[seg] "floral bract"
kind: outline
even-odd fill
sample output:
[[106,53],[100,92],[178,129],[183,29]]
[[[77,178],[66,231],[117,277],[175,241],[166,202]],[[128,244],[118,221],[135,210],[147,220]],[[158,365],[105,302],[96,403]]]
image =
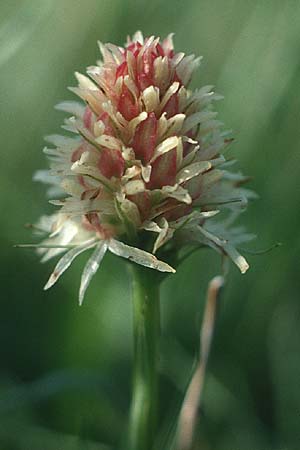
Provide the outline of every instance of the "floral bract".
[[[44,261],[66,251],[56,266],[45,288],[51,287],[79,253],[91,248],[95,248],[83,271],[80,292],[80,304],[91,278],[96,271],[107,250],[142,265],[164,272],[175,272],[174,268],[154,256],[157,251],[163,256],[165,246],[179,248],[187,244],[207,245],[230,257],[244,274],[249,266],[233,245],[250,238],[236,229],[230,230],[227,226],[246,205],[251,192],[239,187],[247,179],[240,174],[233,174],[227,170],[228,163],[223,154],[232,141],[213,109],[213,102],[222,98],[208,86],[192,91],[188,87],[194,71],[200,64],[201,59],[174,52],[171,34],[164,40],[152,37],[145,39],[139,31],[128,41],[124,48],[109,44],[99,44],[103,60],[86,70],[89,77],[76,73],[79,85],[71,90],[81,98],[81,103],[69,101],[58,104],[57,108],[73,115],[65,121],[63,128],[74,135],[69,137],[54,135],[46,138],[55,147],[44,149],[50,160],[50,172],[39,171],[35,178],[54,185],[50,189],[59,198],[51,201],[61,209],[51,217],[43,216],[37,227],[50,235],[41,243],[46,247],[40,250]],[[152,253],[139,247],[140,236],[148,234],[153,243]],[[226,208],[229,213],[225,220],[217,221],[219,210]]]

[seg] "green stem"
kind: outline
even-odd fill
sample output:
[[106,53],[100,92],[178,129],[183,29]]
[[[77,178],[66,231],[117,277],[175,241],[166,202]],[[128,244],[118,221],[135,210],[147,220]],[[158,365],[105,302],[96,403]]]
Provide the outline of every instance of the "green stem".
[[131,263],[132,285],[133,315],[134,348],[133,389],[132,400],[129,423],[129,450],[150,450],[153,446],[156,427],[158,386],[157,377],[158,347],[158,342],[160,330],[159,294],[160,274],[152,269],[148,269]]

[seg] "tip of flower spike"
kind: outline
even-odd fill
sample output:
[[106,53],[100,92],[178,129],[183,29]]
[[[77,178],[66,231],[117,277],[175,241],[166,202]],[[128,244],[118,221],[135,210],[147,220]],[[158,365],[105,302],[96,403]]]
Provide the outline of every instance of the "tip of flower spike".
[[130,36],[127,36],[127,44],[130,44],[132,42],[138,42],[143,45],[144,43],[144,37],[141,31],[139,29],[133,36],[131,40]]

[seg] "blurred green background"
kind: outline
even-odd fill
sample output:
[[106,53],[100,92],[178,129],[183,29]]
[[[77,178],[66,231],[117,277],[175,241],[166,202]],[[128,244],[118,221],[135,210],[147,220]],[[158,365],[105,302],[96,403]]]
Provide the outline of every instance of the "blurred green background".
[[[261,196],[240,219],[258,237],[250,248],[263,249],[278,241],[284,245],[267,254],[248,257],[252,269],[242,277],[233,266],[224,293],[205,387],[202,416],[197,427],[196,450],[279,450],[300,448],[300,304],[299,300],[300,204],[300,133],[300,1],[177,0],[153,1],[135,0],[0,0],[0,53],[1,175],[0,182],[1,222],[1,303],[0,450],[99,450],[109,448],[100,444],[116,445],[124,435],[130,396],[130,377],[132,353],[129,284],[125,266],[119,259],[108,256],[90,287],[83,306],[78,308],[77,299],[80,273],[87,255],[80,257],[54,289],[44,293],[42,288],[53,266],[53,261],[42,266],[32,250],[11,248],[15,242],[32,242],[31,232],[22,226],[53,210],[46,200],[44,187],[32,181],[32,172],[47,165],[42,152],[44,134],[58,133],[63,115],[53,109],[54,103],[74,97],[65,87],[75,85],[73,71],[82,71],[98,58],[97,39],[122,45],[127,35],[140,29],[146,34],[164,36],[174,31],[176,50],[204,55],[204,63],[194,78],[193,87],[213,83],[226,99],[218,104],[221,119],[234,131],[237,141],[230,152],[239,159],[239,168],[253,177],[251,187]],[[176,276],[170,277],[163,286],[162,304],[163,312],[161,378],[161,426],[163,435],[183,393],[198,347],[198,334],[207,282],[221,270],[218,257],[210,251],[199,251],[181,266]]]

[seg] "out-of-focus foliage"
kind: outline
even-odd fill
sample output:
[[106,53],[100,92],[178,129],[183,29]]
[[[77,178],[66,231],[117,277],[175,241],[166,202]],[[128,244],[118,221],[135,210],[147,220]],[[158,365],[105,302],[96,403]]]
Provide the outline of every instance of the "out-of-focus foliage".
[[[52,211],[41,186],[31,182],[32,172],[47,165],[41,151],[44,135],[57,132],[63,116],[52,108],[60,100],[74,98],[65,88],[75,84],[73,71],[82,71],[99,57],[95,40],[122,43],[127,35],[140,28],[144,33],[163,36],[174,30],[176,49],[203,55],[205,59],[193,85],[214,84],[225,99],[220,106],[222,119],[235,131],[236,143],[232,148],[232,157],[238,157],[240,167],[252,177],[251,185],[261,196],[241,219],[258,237],[251,249],[262,249],[280,240],[282,246],[265,255],[248,257],[252,268],[244,277],[233,267],[226,287],[210,362],[195,448],[204,450],[276,450],[300,448],[300,301],[299,297],[300,153],[300,5],[299,1],[177,0],[153,1],[133,0],[0,0],[0,10],[1,212],[1,307],[0,448],[4,450],[107,449],[100,442],[115,446],[124,433],[130,396],[131,338],[131,312],[128,279],[124,265],[116,258],[108,256],[93,283],[81,308],[76,303],[83,256],[52,291],[41,291],[53,264],[41,265],[33,251],[11,248],[15,242],[31,242],[31,234],[22,225],[36,220],[42,213]],[[205,250],[192,256],[165,282],[162,295],[163,319],[161,394],[161,443],[183,394],[198,346],[198,333],[207,282],[221,269],[216,256]]]

